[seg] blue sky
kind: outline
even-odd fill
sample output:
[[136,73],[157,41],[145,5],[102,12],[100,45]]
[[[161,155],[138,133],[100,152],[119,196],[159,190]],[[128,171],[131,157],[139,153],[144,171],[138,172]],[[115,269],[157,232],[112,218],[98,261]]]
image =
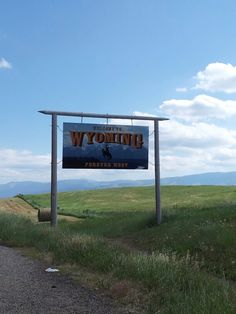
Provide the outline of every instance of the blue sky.
[[[69,0],[15,1],[0,1],[0,87],[1,121],[0,125],[1,139],[0,144],[1,172],[0,183],[28,180],[46,181],[50,180],[50,118],[36,112],[40,110],[76,111],[117,114],[146,114],[168,117],[170,121],[161,123],[160,129],[161,141],[161,177],[216,171],[232,171],[236,169],[236,128],[235,124],[236,108],[236,1],[204,0],[195,1],[179,0],[122,0],[118,1],[102,0]],[[74,178],[88,178],[110,180],[123,178],[142,179],[153,177],[153,167],[151,163],[149,171],[106,171],[62,170],[59,163],[59,179]],[[62,137],[61,129],[63,122],[76,122],[77,119],[59,118],[58,151],[60,161]],[[151,162],[153,157],[152,138],[150,138],[150,150]]]

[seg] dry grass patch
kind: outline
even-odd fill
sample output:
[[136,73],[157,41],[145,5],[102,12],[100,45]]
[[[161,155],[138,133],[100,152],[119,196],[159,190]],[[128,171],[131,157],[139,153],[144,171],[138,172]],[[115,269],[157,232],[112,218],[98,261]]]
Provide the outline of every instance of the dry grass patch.
[[21,199],[17,197],[15,198],[0,199],[0,212],[11,213],[15,214],[22,215],[36,221],[37,219],[37,211],[30,205],[22,199]]

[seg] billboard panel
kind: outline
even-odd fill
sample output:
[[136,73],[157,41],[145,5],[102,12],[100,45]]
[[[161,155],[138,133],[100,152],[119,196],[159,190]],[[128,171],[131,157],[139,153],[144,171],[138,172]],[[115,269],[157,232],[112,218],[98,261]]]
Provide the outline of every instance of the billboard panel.
[[148,169],[148,147],[149,131],[148,127],[137,126],[98,124],[70,123],[63,123],[63,168],[113,169]]

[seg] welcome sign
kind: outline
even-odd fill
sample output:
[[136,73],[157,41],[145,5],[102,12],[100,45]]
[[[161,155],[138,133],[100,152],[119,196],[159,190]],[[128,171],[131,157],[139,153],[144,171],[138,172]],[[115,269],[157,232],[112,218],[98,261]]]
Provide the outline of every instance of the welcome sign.
[[63,123],[63,168],[113,169],[148,169],[148,150],[149,128],[141,126],[114,125],[102,124],[67,123],[66,123]]

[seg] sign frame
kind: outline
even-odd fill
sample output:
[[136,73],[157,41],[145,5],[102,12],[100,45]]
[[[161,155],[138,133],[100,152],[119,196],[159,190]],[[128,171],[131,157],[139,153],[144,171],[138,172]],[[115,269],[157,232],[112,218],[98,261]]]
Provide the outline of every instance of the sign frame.
[[155,170],[155,185],[156,217],[156,221],[157,225],[160,225],[162,220],[161,205],[160,179],[160,165],[159,142],[159,121],[163,121],[170,120],[167,118],[152,116],[140,116],[126,115],[104,114],[89,113],[77,112],[67,112],[57,111],[41,110],[37,112],[47,115],[51,115],[52,124],[51,135],[51,226],[56,228],[57,224],[57,116],[74,116],[78,117],[95,118],[110,119],[125,119],[132,120],[153,121],[154,125],[154,152],[155,162],[154,166]]

